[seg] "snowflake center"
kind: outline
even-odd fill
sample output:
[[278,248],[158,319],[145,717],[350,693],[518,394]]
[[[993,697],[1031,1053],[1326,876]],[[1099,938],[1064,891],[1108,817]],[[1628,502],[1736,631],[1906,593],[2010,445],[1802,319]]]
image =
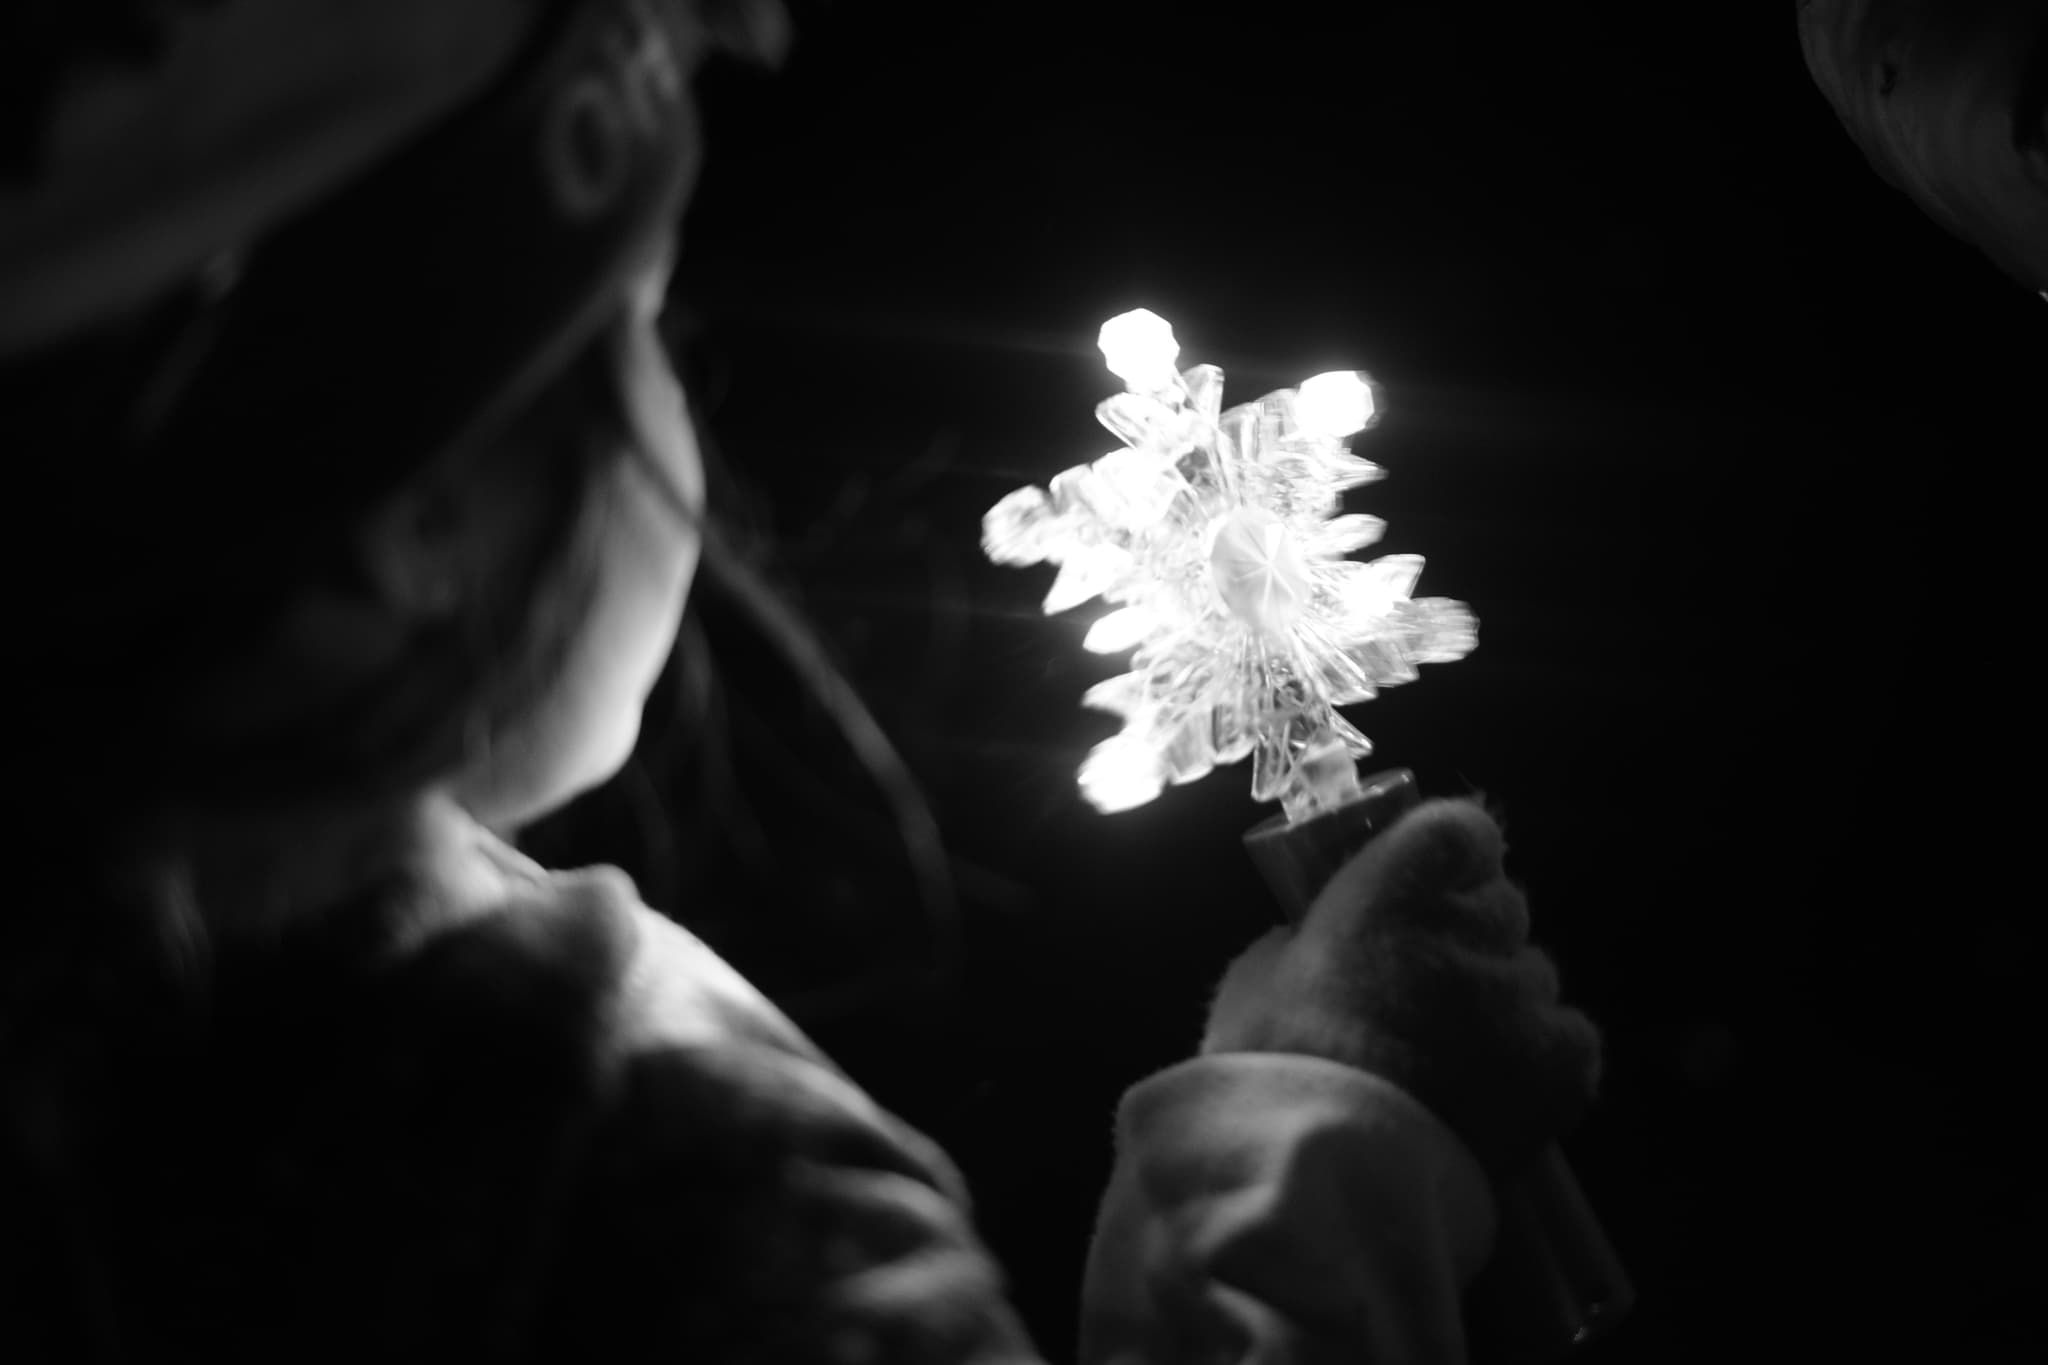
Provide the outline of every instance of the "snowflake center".
[[1236,617],[1255,629],[1272,634],[1286,633],[1307,609],[1312,584],[1301,552],[1280,516],[1260,507],[1238,507],[1217,521],[1211,556],[1211,575],[1221,600]]

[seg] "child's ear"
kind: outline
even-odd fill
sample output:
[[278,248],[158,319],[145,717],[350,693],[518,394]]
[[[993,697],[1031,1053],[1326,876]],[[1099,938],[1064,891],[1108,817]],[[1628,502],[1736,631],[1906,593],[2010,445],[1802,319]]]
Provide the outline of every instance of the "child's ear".
[[464,566],[474,534],[474,511],[460,489],[444,477],[430,476],[394,494],[373,514],[359,535],[358,546],[362,565],[382,604],[410,624],[441,620],[453,615],[463,600]]

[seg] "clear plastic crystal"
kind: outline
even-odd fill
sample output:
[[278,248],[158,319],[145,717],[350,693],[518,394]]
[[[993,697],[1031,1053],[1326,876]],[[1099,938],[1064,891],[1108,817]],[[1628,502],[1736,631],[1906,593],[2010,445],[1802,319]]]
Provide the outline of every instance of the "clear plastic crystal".
[[1356,761],[1372,752],[1371,742],[1335,710],[1417,677],[1419,664],[1453,661],[1477,647],[1477,621],[1464,602],[1410,597],[1424,562],[1413,554],[1357,562],[1344,556],[1381,538],[1384,522],[1363,514],[1338,515],[1343,491],[1382,477],[1380,467],[1349,452],[1343,436],[1370,425],[1378,410],[1369,376],[1337,371],[1225,411],[1222,370],[1210,364],[1172,373],[1178,347],[1165,320],[1139,309],[1104,325],[1102,349],[1128,388],[1099,405],[1097,416],[1126,446],[1003,499],[984,517],[983,548],[996,563],[1058,565],[1044,610],[1057,613],[1099,596],[1116,606],[1090,629],[1085,644],[1099,653],[1134,648],[1130,670],[1090,687],[1084,703],[1122,718],[1122,730],[1092,750],[1079,775],[1083,794],[1100,810],[1127,809],[1223,764],[1253,758],[1253,797],[1279,802],[1291,820],[1306,819],[1357,792]]
[[1066,537],[1053,525],[1054,519],[1050,502],[1044,491],[1034,486],[1014,490],[984,515],[983,547],[989,558],[997,563],[1023,566],[1040,562],[1057,552]]

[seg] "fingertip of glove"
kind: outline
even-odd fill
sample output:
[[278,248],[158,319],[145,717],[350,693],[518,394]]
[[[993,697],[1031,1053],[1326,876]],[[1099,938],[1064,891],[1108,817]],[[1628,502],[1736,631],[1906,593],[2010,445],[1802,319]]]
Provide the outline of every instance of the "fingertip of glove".
[[[1447,898],[1463,898],[1490,885],[1507,886],[1502,867],[1505,845],[1499,826],[1481,806],[1465,799],[1436,799],[1420,804],[1374,838],[1333,876],[1304,921],[1304,929],[1345,931],[1354,924],[1370,923],[1382,929],[1394,929],[1412,912],[1427,910],[1433,923]],[[1526,914],[1518,910],[1507,918],[1526,927]]]
[[1392,863],[1450,892],[1469,890],[1504,876],[1505,841],[1499,825],[1487,811],[1474,801],[1458,798],[1425,801],[1406,814],[1381,836],[1384,855]]

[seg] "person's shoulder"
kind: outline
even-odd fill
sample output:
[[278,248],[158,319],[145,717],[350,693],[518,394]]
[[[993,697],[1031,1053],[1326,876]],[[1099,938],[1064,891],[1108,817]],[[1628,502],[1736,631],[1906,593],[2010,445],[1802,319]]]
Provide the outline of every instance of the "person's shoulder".
[[461,908],[423,914],[388,954],[390,988],[401,997],[437,1001],[443,1009],[480,1019],[514,1014],[525,1028],[548,1028],[581,1038],[597,1057],[615,1066],[634,1053],[670,1048],[765,1048],[823,1064],[823,1056],[779,1009],[682,924],[648,907],[629,874],[608,864],[550,871],[509,846],[486,836],[477,848],[483,870]]
[[642,1049],[631,1056],[580,1161],[576,1196],[567,1209],[535,1338],[588,1356],[670,1352],[693,1356],[821,1362],[1036,1362],[1036,1354],[1009,1304],[1003,1275],[975,1232],[960,1178],[935,1145],[878,1110],[832,1069],[762,1043],[723,1046],[689,1043]]
[[461,904],[436,904],[394,916],[403,929],[389,934],[349,985],[352,1047],[366,1064],[382,1057],[431,1085],[459,1086],[475,1096],[494,1090],[521,1097],[525,1107],[579,1102],[592,1087],[594,1060],[605,1048],[612,1007],[635,954],[636,934],[624,893],[629,883],[607,891],[602,880],[546,877],[501,884]]
[[1001,1275],[973,1230],[963,1179],[938,1146],[874,1102],[733,968],[685,928],[644,905],[629,879],[612,869],[545,874],[499,918],[462,927],[419,959],[445,990],[451,971],[466,995],[501,996],[547,1010],[575,1000],[589,1072],[576,1122],[556,1130],[560,1199],[548,1239],[550,1268],[536,1287],[531,1333],[544,1349],[581,1357],[653,1349],[822,1361],[878,1355],[907,1361],[1032,1360],[1035,1355],[1007,1303]]
[[614,1145],[613,1159],[637,1164],[760,1165],[759,1154],[809,1152],[902,1172],[957,1196],[958,1178],[938,1150],[885,1111],[839,1070],[773,1003],[688,929],[646,905],[629,875],[608,865],[549,872],[501,846],[490,853],[506,875],[494,904],[417,938],[391,973],[386,1014],[405,1018],[399,1030],[425,1049],[454,1049],[458,1063],[473,1056],[472,1042],[487,1042],[486,1066],[507,1066],[509,1078],[531,1084],[565,1064]]

